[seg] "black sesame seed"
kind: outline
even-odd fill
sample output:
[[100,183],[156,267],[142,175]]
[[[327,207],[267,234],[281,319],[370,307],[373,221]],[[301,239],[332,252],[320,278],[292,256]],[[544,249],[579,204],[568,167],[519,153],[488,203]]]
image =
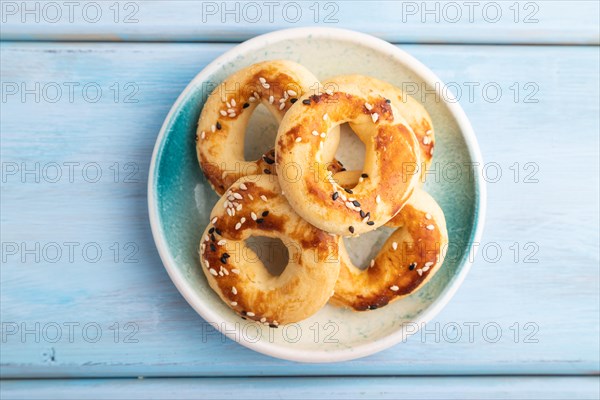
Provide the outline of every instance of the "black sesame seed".
[[227,264],[227,258],[223,256],[222,255],[220,259],[221,263],[226,264]]
[[247,320],[247,318],[242,316],[241,318],[244,320]]
[[409,270],[414,270],[416,267],[416,262],[415,264],[414,262],[409,265]]
[[210,247],[211,251],[214,251],[212,252],[216,251],[216,246],[212,243],[210,243]]
[[264,211],[262,214],[263,218],[264,217],[268,216],[269,212],[270,211]]
[[346,171],[347,169],[343,167],[343,168],[340,169],[340,171]]
[[227,253],[223,253],[223,255],[222,256],[226,259],[230,258],[230,255]]
[[270,324],[269,327],[272,328],[278,328],[278,326],[273,324]]
[[215,226],[215,233],[216,233],[221,236],[222,236],[222,232],[217,228]]
[[353,191],[350,189],[345,188],[344,190],[348,193],[351,194],[353,194]]
[[338,164],[343,167],[343,163],[340,161],[338,161]]
[[291,104],[295,104],[293,103],[297,102],[298,99],[296,98],[292,98],[290,101]]
[[365,217],[369,218],[367,217],[370,217],[370,212],[367,212],[365,216]]
[[352,204],[356,207],[360,207],[360,203],[356,200],[355,200],[351,202],[353,203]]
[[215,243],[216,239],[213,233],[212,235],[211,233],[210,238],[213,243],[214,241]]
[[378,308],[376,305],[369,305],[368,308],[370,310],[374,310]]
[[391,102],[391,100],[389,99],[384,100],[386,101],[386,103],[390,104]]
[[365,218],[366,214],[363,210],[361,210],[359,211],[361,218]]
[[211,234],[215,231],[215,228],[213,227],[209,229],[208,233]]
[[310,99],[306,99],[301,102],[306,105],[310,105],[311,103]]
[[368,178],[368,174],[364,173],[362,173],[361,176],[363,178]]
[[374,221],[368,221],[366,222],[368,226],[369,224],[370,226],[374,225]]
[[243,106],[244,109],[249,107],[251,105],[248,103],[244,103]]
[[333,201],[337,200],[338,196],[339,198],[339,194],[337,191],[333,193],[332,197]]
[[263,223],[264,221],[264,219],[262,218],[258,218],[257,220],[256,218],[256,223],[259,224]]
[[266,174],[271,174],[271,170],[269,169],[264,169],[264,171],[262,171]]
[[244,310],[242,310],[241,313],[242,315],[246,315],[248,313]]
[[354,233],[354,227],[353,226],[349,226],[349,228],[348,228],[351,233]]
[[218,120],[216,124],[216,129],[221,130],[222,128],[222,126],[220,122]]
[[266,156],[263,156],[264,161],[268,164],[274,164],[275,161],[272,159]]

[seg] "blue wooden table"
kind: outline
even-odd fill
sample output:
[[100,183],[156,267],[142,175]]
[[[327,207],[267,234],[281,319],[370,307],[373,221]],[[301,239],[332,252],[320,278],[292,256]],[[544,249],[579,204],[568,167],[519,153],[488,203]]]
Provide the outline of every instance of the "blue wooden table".
[[[1,398],[276,398],[600,398],[600,343],[599,172],[600,57],[599,6],[597,1],[395,2],[337,1],[279,2],[115,1],[69,2],[1,1],[1,245]],[[188,306],[165,273],[150,234],[146,202],[147,173],[155,138],[171,105],[190,80],[209,62],[242,40],[276,29],[311,25],[344,27],[371,33],[398,45],[426,64],[451,87],[472,122],[484,155],[489,200],[486,227],[471,273],[449,305],[418,334],[385,352],[352,362],[312,365],[281,361],[252,352],[217,333]]]

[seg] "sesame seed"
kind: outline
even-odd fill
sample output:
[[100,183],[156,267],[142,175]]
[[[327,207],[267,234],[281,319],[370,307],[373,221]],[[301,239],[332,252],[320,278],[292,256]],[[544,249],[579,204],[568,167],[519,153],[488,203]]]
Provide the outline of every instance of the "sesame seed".
[[261,195],[260,198],[264,201],[266,202],[268,200],[266,196],[265,195]]
[[416,268],[417,264],[418,263],[414,262],[409,265],[409,270],[414,270]]
[[224,275],[221,269],[218,273],[219,275],[219,276],[223,277]]
[[371,226],[375,224],[375,222],[373,221],[367,221],[366,224]]
[[400,288],[396,285],[394,285],[390,287],[390,290],[394,291],[398,291],[399,289]]
[[284,109],[286,105],[285,103],[281,103],[279,107],[279,110],[283,110]]
[[428,271],[430,267],[426,266],[425,265],[422,269],[423,273],[424,272]]
[[237,306],[238,303],[236,301],[232,301],[230,304],[233,306]]
[[279,103],[285,103],[287,99],[287,94],[284,93],[285,97],[283,97],[279,99]]
[[263,223],[264,221],[264,219],[262,218],[258,218],[257,220],[256,218],[256,223],[259,224]]
[[373,258],[370,262],[370,267],[373,267],[375,263],[375,261]]
[[250,200],[254,200],[254,197],[250,194],[248,194],[248,196]]
[[345,202],[346,207],[352,209],[355,207],[353,206],[352,202],[346,201],[348,202]]
[[385,102],[389,104],[391,103],[391,100],[389,99],[385,99]]
[[216,129],[215,125],[211,125],[211,130],[213,133],[217,130]]
[[251,212],[251,216],[252,220],[256,220],[257,219],[257,215],[253,212]]
[[259,77],[259,82],[262,84],[266,83],[266,79],[263,77]]
[[216,217],[214,217],[211,221],[212,224],[215,224],[218,218]]
[[364,173],[362,173],[361,176],[363,178],[368,178],[368,174]]
[[376,202],[378,205],[381,201],[381,199],[380,195],[377,195],[376,198]]
[[432,266],[433,266],[434,262],[428,262],[424,264],[424,267],[429,268]]
[[315,130],[313,130],[312,133],[313,136],[319,136],[319,132]]
[[433,217],[428,213],[426,213],[425,218],[429,220]]
[[264,211],[262,214],[263,217],[265,217],[269,215],[269,211]]
[[373,123],[377,122],[378,118],[379,120],[379,115],[378,113],[375,113],[371,114],[371,115]]
[[297,143],[302,141],[302,138],[301,137],[297,137],[295,140],[296,143],[297,141]]
[[433,134],[433,130],[427,130],[426,133],[426,135],[430,135]]
[[360,203],[356,200],[353,200],[352,203],[355,207],[360,207]]
[[239,185],[240,189],[244,190],[247,190],[247,185],[246,187],[245,183],[244,184],[243,182]]
[[366,102],[364,105],[367,110],[370,111],[371,111],[373,107],[370,103]]
[[266,318],[264,317],[263,316],[260,320],[260,322],[264,323],[265,321],[266,323]]
[[222,128],[222,126],[220,122],[218,120],[216,124],[216,129],[221,130]]
[[323,149],[323,145],[324,145],[323,141],[320,141],[319,145],[320,149]]
[[297,96],[297,92],[293,90],[289,89],[291,90],[287,90],[287,93],[291,96]]
[[242,107],[244,108],[244,109],[249,107],[251,105],[249,103],[245,102]]
[[250,317],[251,317],[255,316],[255,313],[251,312],[247,312],[247,314],[246,315]]
[[245,216],[244,218],[243,216],[240,220],[241,223],[243,224],[246,220]]
[[320,134],[321,139],[322,138],[326,138],[326,136],[327,136],[325,132],[324,132]]
[[231,289],[231,291],[234,295],[238,295],[236,294],[238,293],[236,288],[234,285]]
[[306,105],[310,105],[311,103],[310,99],[305,99],[301,102]]
[[296,102],[297,102],[298,99],[296,98],[292,98],[291,100],[290,98],[290,103],[293,104]]
[[272,94],[269,98],[269,103],[272,104],[274,103],[274,97]]
[[239,211],[242,209],[242,204],[237,204],[236,206],[236,210]]
[[[249,102],[253,103],[254,102],[256,101],[256,98],[252,96],[250,97],[249,98]],[[245,106],[244,108],[246,108]]]
[[231,100],[231,104],[234,108],[236,105],[236,100],[232,98]]
[[239,269],[233,269],[230,271],[236,274],[239,274],[240,273]]
[[231,108],[230,108],[226,111],[229,113],[235,113],[235,110]]
[[231,108],[231,103],[228,101],[226,101],[226,104],[228,108]]
[[270,158],[265,155],[264,157],[263,155],[263,159],[267,164],[271,165],[274,164],[275,161],[274,160]]
[[426,229],[430,230],[434,230],[434,225],[430,224],[431,225],[427,225],[426,228]]
[[350,233],[354,233],[354,231],[355,231],[353,226],[349,226],[349,228],[348,228],[350,232]]
[[227,208],[227,213],[229,216],[233,216],[233,213],[231,208]]
[[205,131],[202,131],[201,134],[201,138],[204,139],[205,139],[206,133],[205,135]]
[[265,169],[262,171],[266,174],[271,174],[271,170],[269,169]]
[[243,196],[240,194],[236,192],[235,192],[232,194],[234,198],[239,200],[243,199]]
[[214,276],[217,276],[218,274],[216,270],[212,268],[209,269],[210,273]]
[[217,245],[222,246],[226,244],[226,240],[224,239],[222,239],[218,241],[217,244]]
[[419,276],[422,276],[423,270],[421,269],[417,269],[417,274],[418,272]]
[[360,210],[360,213],[359,211],[361,218],[365,218],[366,217],[366,213],[362,210]]
[[260,98],[260,94],[258,92],[254,91],[253,94],[256,99],[259,99]]
[[398,243],[397,242],[393,242],[392,245],[392,247],[394,251],[397,250],[398,246]]
[[337,199],[339,195],[339,194],[337,191],[333,193],[332,197],[333,201],[337,200]]
[[225,268],[221,267],[223,268],[223,272],[225,275],[229,275],[229,271]]
[[430,142],[430,138],[427,136],[426,135],[423,139],[423,143],[424,145],[428,145]]
[[329,117],[327,113],[326,112],[323,116],[323,120],[328,120]]
[[345,191],[350,194],[353,194],[353,191],[351,189],[345,188],[344,189]]
[[429,155],[433,155],[434,148],[432,146],[429,153],[431,154]]
[[266,83],[262,83],[263,88],[268,89],[270,88],[270,84]]

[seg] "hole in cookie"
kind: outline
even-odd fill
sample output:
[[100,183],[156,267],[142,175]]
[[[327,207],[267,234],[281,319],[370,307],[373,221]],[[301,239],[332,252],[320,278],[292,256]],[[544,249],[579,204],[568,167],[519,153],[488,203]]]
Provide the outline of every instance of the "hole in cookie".
[[245,160],[252,161],[257,160],[266,152],[274,147],[278,126],[279,125],[276,119],[267,109],[264,105],[259,104],[253,112],[250,118],[246,131],[244,143],[244,156]]
[[282,274],[289,261],[289,253],[287,248],[280,239],[261,236],[253,236],[246,240],[246,245],[255,253],[258,260],[254,259],[248,261],[256,261],[260,260],[265,266],[268,272],[273,276],[278,276]]
[[343,163],[344,167],[349,171],[356,170],[363,170],[364,166],[366,146],[359,138],[350,127],[349,124],[345,123],[340,126],[341,135],[340,136],[340,142],[335,155],[336,158]]
[[361,269],[365,269],[370,265],[370,261],[376,257],[385,242],[394,231],[394,229],[383,226],[374,231],[368,232],[357,237],[347,237],[343,238],[344,243],[348,254],[353,264]]

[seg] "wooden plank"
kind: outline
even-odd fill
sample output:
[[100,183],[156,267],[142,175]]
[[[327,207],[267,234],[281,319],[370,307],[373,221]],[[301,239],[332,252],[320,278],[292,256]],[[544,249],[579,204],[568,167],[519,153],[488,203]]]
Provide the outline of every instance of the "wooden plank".
[[200,398],[217,399],[248,398],[279,399],[283,396],[287,399],[373,399],[474,399],[597,399],[600,394],[599,377],[404,377],[400,378],[388,377],[365,378],[335,377],[291,378],[191,378],[151,379],[33,380],[3,381],[0,393],[3,399],[45,399],[75,399],[88,398],[113,400],[124,399],[196,399]]
[[304,26],[323,26],[353,29],[372,34],[395,43],[482,43],[599,44],[598,20],[600,11],[598,2],[591,0],[565,1],[545,0],[516,2],[511,0],[466,2],[418,1],[283,1],[279,2],[201,1],[85,1],[72,3],[30,1],[2,1],[2,35],[5,40],[182,41],[212,42],[217,41],[237,42],[274,30]]
[[[0,269],[2,340],[1,371],[4,377],[59,377],[309,375],[522,374],[596,374],[599,369],[599,307],[598,199],[599,63],[597,49],[589,47],[463,46],[414,45],[402,47],[430,66],[441,78],[464,91],[460,99],[476,130],[486,162],[498,163],[487,169],[489,200],[486,231],[471,273],[451,303],[422,333],[378,355],[342,364],[308,365],[286,362],[259,355],[215,333],[183,300],[164,271],[151,238],[146,209],[146,175],[153,145],[163,120],[178,94],[202,67],[231,46],[219,44],[133,44],[3,43],[1,47],[3,92],[1,128],[2,188],[0,195],[2,250],[3,261]],[[66,90],[57,102],[49,91],[56,82],[63,88],[67,82],[78,82],[72,102]],[[36,81],[45,92],[37,103],[33,92],[21,97],[21,88],[35,91]],[[492,90],[483,94],[482,87],[501,87],[503,95],[496,102]],[[94,83],[104,91],[98,102],[92,102]],[[54,263],[55,242],[64,254]],[[19,93],[9,96],[11,83],[17,83]],[[58,162],[62,178],[54,184],[56,166]],[[472,101],[464,92],[470,86],[475,88]],[[503,176],[496,182],[494,167],[500,167]],[[99,261],[94,262],[97,247],[103,251]],[[56,323],[62,328],[56,343]],[[89,93],[82,95],[81,88],[88,84]],[[96,170],[103,176],[94,184]],[[103,335],[95,342],[97,327]],[[503,330],[496,340],[496,328]]]

